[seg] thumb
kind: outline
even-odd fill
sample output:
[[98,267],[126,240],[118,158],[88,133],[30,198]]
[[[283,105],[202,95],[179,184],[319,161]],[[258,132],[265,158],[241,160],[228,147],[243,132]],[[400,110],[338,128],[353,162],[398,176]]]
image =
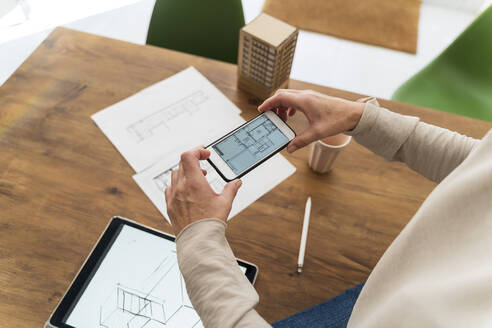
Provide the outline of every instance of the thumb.
[[226,199],[232,203],[238,191],[242,184],[242,181],[238,179],[235,180],[228,183],[227,183],[223,190],[222,194]]
[[303,147],[304,147],[312,142],[317,140],[318,138],[316,134],[313,129],[308,129],[293,139],[289,144],[287,148],[287,152],[291,153]]

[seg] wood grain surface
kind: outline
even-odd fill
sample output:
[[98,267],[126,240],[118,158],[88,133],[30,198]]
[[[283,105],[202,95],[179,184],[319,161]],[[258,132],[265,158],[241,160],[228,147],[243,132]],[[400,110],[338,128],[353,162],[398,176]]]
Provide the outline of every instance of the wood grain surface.
[[[0,327],[39,327],[46,321],[112,216],[121,215],[169,233],[171,228],[132,179],[134,172],[90,118],[94,113],[190,66],[194,66],[242,110],[245,118],[256,116],[257,101],[236,88],[236,66],[159,48],[132,44],[74,31],[57,28],[0,89]],[[259,313],[272,322],[328,299],[365,280],[381,256],[435,186],[400,163],[387,162],[353,142],[338,158],[331,173],[322,176],[312,173],[307,165],[307,149],[302,149],[291,155],[283,153],[297,169],[296,173],[242,212],[229,223],[227,237],[237,257],[256,263],[261,270],[255,287],[260,295]],[[492,124],[427,109],[382,100],[381,104],[394,111],[421,117],[423,121],[439,125],[479,138],[490,128]],[[300,276],[295,273],[304,206],[308,195],[312,195],[312,214],[304,270]],[[334,96],[357,99],[360,95],[292,80],[289,87],[300,89],[313,89]],[[293,123],[298,133],[306,123],[301,116],[296,116]]]

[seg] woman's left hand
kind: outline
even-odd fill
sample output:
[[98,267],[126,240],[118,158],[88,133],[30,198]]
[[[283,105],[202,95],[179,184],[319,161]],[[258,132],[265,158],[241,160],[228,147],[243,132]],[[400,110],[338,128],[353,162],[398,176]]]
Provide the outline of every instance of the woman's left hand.
[[172,224],[176,236],[188,225],[201,219],[208,218],[215,218],[226,221],[231,209],[233,201],[242,183],[241,180],[235,180],[227,184],[221,194],[217,194],[211,187],[205,177],[206,172],[200,168],[199,161],[205,160],[210,156],[210,152],[203,148],[198,148],[182,154],[178,169],[172,172],[171,181],[171,186],[165,189],[165,198],[167,206],[167,212]]

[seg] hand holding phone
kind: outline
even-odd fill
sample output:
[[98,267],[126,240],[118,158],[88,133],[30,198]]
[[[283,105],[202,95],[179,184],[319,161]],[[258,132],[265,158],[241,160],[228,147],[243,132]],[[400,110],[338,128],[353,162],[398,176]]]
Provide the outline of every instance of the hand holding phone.
[[165,198],[168,215],[172,223],[176,236],[180,233],[183,228],[194,222],[204,218],[215,218],[226,221],[232,208],[232,203],[242,183],[240,180],[228,183],[219,195],[212,188],[204,176],[206,174],[200,167],[199,161],[207,159],[210,154],[208,150],[201,148],[197,148],[182,154],[179,169],[172,171],[171,181],[171,185],[165,189]]
[[291,153],[317,140],[351,130],[355,128],[360,120],[365,107],[365,103],[351,101],[344,99],[330,96],[310,90],[280,89],[274,95],[263,102],[258,108],[259,112],[275,111],[285,122],[289,116],[293,116],[298,111],[302,112],[309,121],[309,127],[300,133],[288,146],[287,151]]
[[210,156],[207,160],[216,170],[221,177],[228,182],[241,177],[286,147],[296,136],[294,131],[273,111],[269,111],[257,116],[213,143],[206,148],[210,152]]

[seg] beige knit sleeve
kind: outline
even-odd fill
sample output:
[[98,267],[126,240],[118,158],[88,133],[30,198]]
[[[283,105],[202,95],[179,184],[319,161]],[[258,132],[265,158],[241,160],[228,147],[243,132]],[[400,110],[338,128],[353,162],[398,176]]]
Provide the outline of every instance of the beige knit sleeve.
[[396,160],[404,162],[412,169],[433,181],[439,182],[443,179],[462,162],[480,141],[443,128],[420,122],[419,118],[395,113],[380,107],[375,98],[370,98],[366,103],[365,109],[359,123],[355,129],[345,133],[353,136],[355,141],[388,160]]
[[235,257],[225,237],[226,224],[222,221],[217,219],[203,219],[188,226],[179,234],[176,240],[178,263],[186,284],[187,291],[194,308],[199,315],[205,327],[237,328],[260,327],[271,327],[254,309],[260,299],[252,285],[240,270]]

